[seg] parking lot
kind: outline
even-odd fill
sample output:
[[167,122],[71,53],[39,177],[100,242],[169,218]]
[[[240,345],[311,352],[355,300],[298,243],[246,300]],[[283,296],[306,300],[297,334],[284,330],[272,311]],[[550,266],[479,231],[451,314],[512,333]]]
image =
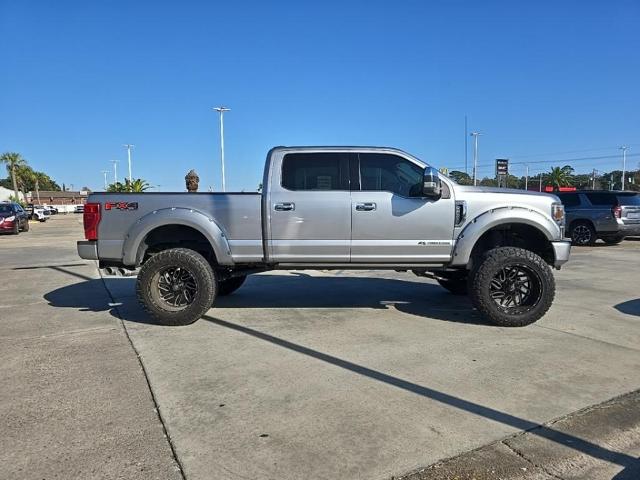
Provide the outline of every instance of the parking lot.
[[[242,289],[223,299],[201,320],[187,328],[154,326],[136,303],[134,278],[102,278],[95,263],[78,259],[74,242],[82,237],[81,215],[58,215],[20,235],[0,237],[0,419],[0,461],[3,478],[87,478],[292,479],[309,478],[382,479],[405,474],[552,422],[572,413],[640,389],[640,291],[638,284],[640,241],[626,240],[621,245],[574,248],[571,261],[557,275],[557,297],[548,315],[526,328],[501,328],[484,324],[465,297],[452,296],[433,281],[405,273],[371,271],[349,272],[333,271],[270,272],[250,277]],[[624,470],[625,464],[597,451],[622,452],[630,459],[640,456],[640,431],[637,416],[627,415],[634,441],[591,438],[591,451],[580,444],[573,449],[592,460],[571,465],[572,477],[556,474],[556,478],[587,478],[594,468],[610,478]],[[554,478],[547,470],[534,478]]]

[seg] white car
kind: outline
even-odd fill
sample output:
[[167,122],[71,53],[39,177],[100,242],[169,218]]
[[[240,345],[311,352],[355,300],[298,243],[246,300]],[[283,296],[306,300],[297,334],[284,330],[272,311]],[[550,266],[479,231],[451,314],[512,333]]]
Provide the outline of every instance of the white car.
[[42,206],[38,206],[34,205],[33,209],[32,218],[41,222],[44,222],[50,218],[50,214],[49,211]]

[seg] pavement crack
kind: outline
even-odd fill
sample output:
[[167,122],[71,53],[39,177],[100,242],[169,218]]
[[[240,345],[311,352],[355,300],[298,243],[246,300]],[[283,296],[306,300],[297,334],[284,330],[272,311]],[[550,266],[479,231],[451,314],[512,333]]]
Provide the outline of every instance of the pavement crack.
[[509,444],[506,440],[502,440],[501,442],[503,445],[517,456],[525,461],[529,464],[545,473],[547,475],[558,480],[566,480],[562,477],[557,475],[550,471],[545,467],[541,465],[537,464],[530,459],[522,452]]
[[140,353],[133,342],[122,316],[116,304],[116,300],[107,286],[100,269],[97,269],[104,288],[111,302],[114,306],[113,308],[119,320],[123,331],[130,345],[136,356],[144,377],[154,405],[154,410],[161,425],[164,436],[167,440],[173,459],[182,479],[187,480],[184,468],[178,457],[176,448],[174,442],[169,433],[164,419],[160,410],[159,404],[149,378],[148,373],[144,364]]

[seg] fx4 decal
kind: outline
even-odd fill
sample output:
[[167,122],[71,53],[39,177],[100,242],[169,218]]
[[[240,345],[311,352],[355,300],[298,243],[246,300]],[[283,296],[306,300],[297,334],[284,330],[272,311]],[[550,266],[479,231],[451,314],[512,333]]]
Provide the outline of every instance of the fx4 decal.
[[138,208],[138,203],[136,202],[108,202],[104,205],[105,210],[110,210],[114,209],[121,210],[137,210]]

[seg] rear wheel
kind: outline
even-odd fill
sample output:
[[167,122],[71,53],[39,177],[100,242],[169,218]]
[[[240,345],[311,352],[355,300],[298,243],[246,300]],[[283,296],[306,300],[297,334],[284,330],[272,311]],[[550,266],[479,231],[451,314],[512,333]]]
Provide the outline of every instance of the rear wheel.
[[470,285],[470,294],[473,305],[490,321],[498,326],[513,327],[529,325],[542,317],[550,307],[555,293],[555,282],[550,268],[541,257],[528,250],[512,247],[501,247],[489,251],[474,272]]
[[246,276],[236,276],[238,277],[233,277],[218,283],[218,296],[224,296],[229,295],[234,292],[242,286],[246,279]]
[[164,325],[185,325],[193,323],[205,314],[214,302],[217,292],[217,284],[214,271],[204,257],[193,250],[181,248],[174,248],[157,253],[147,260],[143,265],[138,275],[137,282],[137,292],[138,300],[148,313]]
[[603,240],[606,244],[612,245],[621,243],[624,239],[624,236],[618,235],[617,236],[609,237],[604,237]]
[[584,221],[578,221],[572,224],[569,234],[571,238],[574,245],[581,246],[589,246],[594,244],[596,240],[596,233],[594,228],[591,223]]

